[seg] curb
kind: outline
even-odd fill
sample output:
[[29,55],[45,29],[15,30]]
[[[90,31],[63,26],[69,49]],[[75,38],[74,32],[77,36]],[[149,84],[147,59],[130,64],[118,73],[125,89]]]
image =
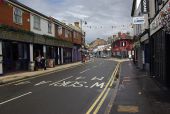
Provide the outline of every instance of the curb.
[[117,80],[116,86],[115,86],[112,97],[111,98],[107,108],[104,114],[110,114],[111,111],[115,100],[116,98],[119,87],[120,83],[120,77],[121,67],[121,63],[120,61],[120,66],[118,72],[119,78]]
[[72,68],[79,66],[85,65],[82,63],[79,64],[75,65],[64,68],[61,68],[54,70],[43,73],[35,74],[36,75],[26,76],[20,77],[5,81],[6,80],[2,81],[4,80],[0,80],[0,88],[2,86],[9,85],[15,83],[16,83],[30,79],[32,79],[46,75],[58,72]]

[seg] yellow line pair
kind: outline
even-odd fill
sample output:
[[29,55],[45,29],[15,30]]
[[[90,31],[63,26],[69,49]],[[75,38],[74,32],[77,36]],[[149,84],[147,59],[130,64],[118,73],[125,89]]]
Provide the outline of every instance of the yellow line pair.
[[[111,78],[110,79],[103,90],[99,96],[92,105],[86,113],[86,114],[90,114],[95,107],[97,105],[96,109],[94,110],[93,114],[97,114],[100,108],[104,102],[110,90],[111,89],[107,87],[111,86],[110,87],[114,84],[113,83],[115,78],[118,71],[118,69],[120,65],[120,63],[118,63],[113,73],[112,74]],[[98,103],[98,105],[96,104]]]

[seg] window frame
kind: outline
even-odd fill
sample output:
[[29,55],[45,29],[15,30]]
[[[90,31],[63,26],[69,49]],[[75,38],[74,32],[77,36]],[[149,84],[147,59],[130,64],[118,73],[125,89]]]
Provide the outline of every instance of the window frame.
[[62,26],[58,26],[58,31],[57,29],[58,35],[58,36],[62,36],[63,32],[62,29],[64,28]]
[[[14,7],[13,8],[13,21],[14,23],[22,25],[23,23],[23,12],[20,8]],[[20,22],[19,23],[19,21],[20,21]]]
[[52,34],[52,22],[48,22],[48,33]]
[[68,38],[69,36],[69,30],[65,29],[65,38]]
[[[35,22],[33,24],[33,28],[37,30],[41,30],[41,18],[39,16],[35,15],[33,17],[34,18],[34,21],[33,22]],[[38,24],[36,25],[36,24]],[[38,26],[37,26],[38,25]]]

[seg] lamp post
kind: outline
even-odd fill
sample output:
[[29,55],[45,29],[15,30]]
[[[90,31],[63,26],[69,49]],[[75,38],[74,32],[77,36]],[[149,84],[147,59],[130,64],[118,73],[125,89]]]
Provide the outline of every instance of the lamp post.
[[85,40],[84,35],[85,35],[83,31],[83,22],[86,26],[87,22],[82,20],[81,18],[80,21],[81,29],[80,27],[81,31],[81,41],[82,39],[81,44],[82,42],[81,46],[81,50],[82,62],[84,62],[84,58],[85,60],[83,52],[84,50],[85,44]]

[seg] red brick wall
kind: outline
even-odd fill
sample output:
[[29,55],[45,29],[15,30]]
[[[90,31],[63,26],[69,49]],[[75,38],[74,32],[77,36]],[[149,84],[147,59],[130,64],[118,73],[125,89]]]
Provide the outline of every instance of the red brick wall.
[[78,44],[82,44],[81,33],[80,35],[79,33],[77,38],[73,38],[73,43]]
[[25,11],[23,11],[22,18],[23,16],[22,23],[23,21],[22,25],[14,23],[13,20],[13,6],[12,6],[7,3],[0,3],[0,24],[3,24],[17,28],[25,30],[30,31],[30,22],[27,21],[30,20],[30,13]]
[[72,39],[72,34],[69,34],[67,39],[65,36],[65,29],[66,28],[62,27],[62,35],[59,35],[58,31],[58,27],[59,26],[55,25],[55,37],[66,41],[73,42]]

